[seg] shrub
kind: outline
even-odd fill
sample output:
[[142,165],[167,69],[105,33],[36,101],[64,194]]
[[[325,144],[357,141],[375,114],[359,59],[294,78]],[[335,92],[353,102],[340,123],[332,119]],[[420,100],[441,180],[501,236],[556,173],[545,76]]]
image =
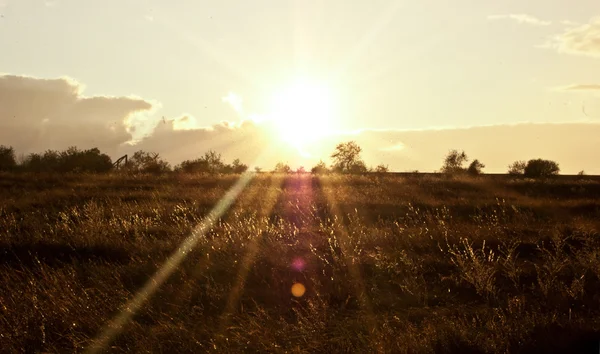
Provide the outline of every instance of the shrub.
[[538,159],[529,160],[524,170],[524,175],[527,177],[537,178],[540,177],[546,177],[556,175],[559,173],[560,169],[558,163],[550,160]]
[[12,147],[8,147],[3,145],[0,145],[0,171],[10,171],[15,169],[17,165],[15,155],[14,149]]
[[477,159],[474,159],[467,169],[467,173],[471,175],[478,175],[482,174],[482,169],[486,166]]
[[510,165],[508,167],[508,174],[511,175],[523,175],[525,171],[525,166],[526,168],[527,164],[525,161],[520,160],[514,162]]

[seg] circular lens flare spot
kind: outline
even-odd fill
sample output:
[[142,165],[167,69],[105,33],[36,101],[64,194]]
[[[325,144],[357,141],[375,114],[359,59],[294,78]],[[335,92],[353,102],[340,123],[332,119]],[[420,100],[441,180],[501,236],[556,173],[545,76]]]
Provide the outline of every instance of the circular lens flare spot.
[[292,263],[292,268],[299,272],[303,270],[304,270],[306,264],[304,260],[303,259],[298,257],[299,258],[295,258]]
[[299,283],[294,283],[291,289],[291,291],[293,296],[298,297],[302,297],[304,294],[306,290],[305,286],[303,284]]

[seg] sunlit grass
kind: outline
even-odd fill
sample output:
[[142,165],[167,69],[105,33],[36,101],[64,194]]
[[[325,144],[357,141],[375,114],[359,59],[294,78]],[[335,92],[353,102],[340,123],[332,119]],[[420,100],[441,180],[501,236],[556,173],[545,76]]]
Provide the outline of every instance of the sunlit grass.
[[[577,351],[577,345],[595,340],[600,332],[598,289],[600,285],[599,182],[590,181],[561,181],[543,182],[485,178],[456,180],[433,176],[410,178],[395,176],[290,176],[263,174],[254,179],[228,210],[209,227],[189,253],[107,347],[112,351],[235,352],[462,352],[473,350],[488,352]],[[236,177],[69,176],[64,178],[2,175],[0,193],[0,335],[3,351],[82,352],[164,264],[236,181]]]

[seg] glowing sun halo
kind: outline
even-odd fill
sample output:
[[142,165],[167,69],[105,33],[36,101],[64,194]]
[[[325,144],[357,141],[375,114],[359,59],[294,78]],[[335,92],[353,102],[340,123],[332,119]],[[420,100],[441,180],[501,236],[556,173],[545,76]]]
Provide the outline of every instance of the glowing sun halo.
[[282,139],[297,146],[301,146],[317,138],[321,137],[330,133],[334,117],[334,102],[331,92],[327,86],[312,81],[304,80],[299,80],[278,92],[272,97],[270,117],[277,129],[277,133],[280,134]]

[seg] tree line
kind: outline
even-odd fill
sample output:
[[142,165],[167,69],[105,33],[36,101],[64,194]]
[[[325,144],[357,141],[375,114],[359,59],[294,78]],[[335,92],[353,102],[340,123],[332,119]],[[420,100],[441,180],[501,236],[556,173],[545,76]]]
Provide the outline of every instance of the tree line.
[[[138,173],[152,173],[157,174],[170,172],[220,174],[239,174],[248,170],[248,166],[238,159],[226,164],[219,153],[210,150],[198,158],[184,161],[173,167],[158,154],[140,150],[134,153],[123,165],[119,164],[120,160],[113,162],[110,157],[96,148],[81,150],[75,147],[70,147],[64,151],[48,150],[43,153],[32,153],[17,159],[14,148],[0,145],[0,171],[12,171],[56,173],[104,173],[116,170]],[[389,172],[388,166],[380,164],[374,168],[368,167],[361,156],[362,149],[354,140],[337,144],[331,156],[332,163],[329,167],[322,159],[310,169],[310,173],[319,175],[333,173],[342,174],[385,173]],[[516,161],[509,165],[507,173],[514,176],[520,175],[533,178],[557,175],[561,171],[557,162],[538,158],[527,161]],[[475,176],[482,174],[485,165],[476,158],[465,167],[469,159],[464,151],[450,150],[444,159],[440,172],[451,175],[463,174]],[[294,171],[287,163],[278,162],[270,172],[277,173],[309,173],[302,165]],[[255,167],[256,173],[261,171],[260,167]]]

